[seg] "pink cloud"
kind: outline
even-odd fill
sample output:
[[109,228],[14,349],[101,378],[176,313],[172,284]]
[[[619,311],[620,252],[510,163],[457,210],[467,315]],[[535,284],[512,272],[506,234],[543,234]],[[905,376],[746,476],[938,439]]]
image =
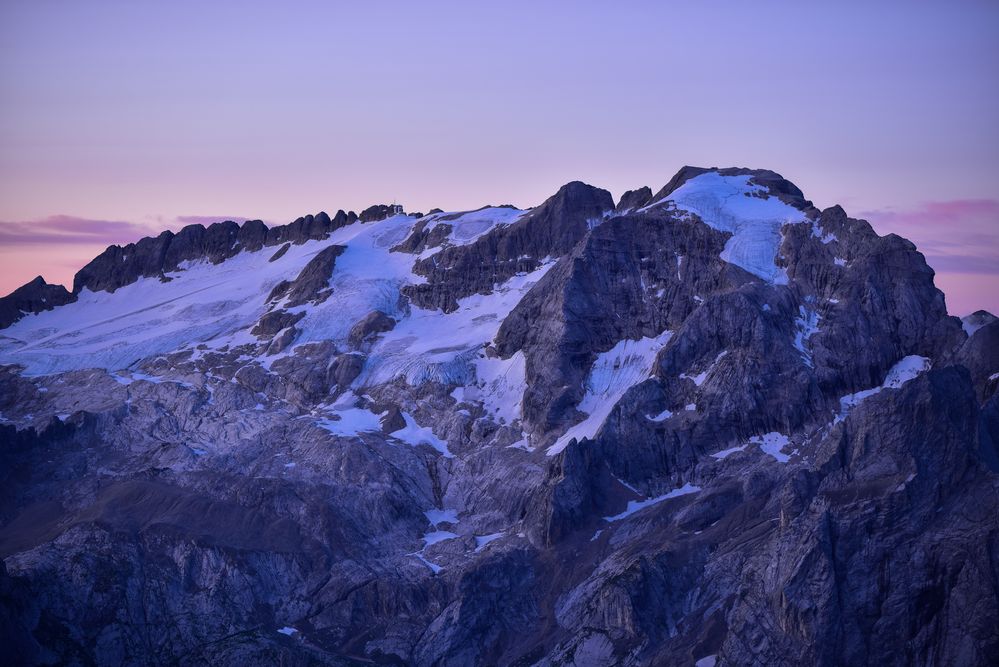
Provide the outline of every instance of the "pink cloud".
[[949,222],[972,223],[988,222],[990,219],[994,225],[999,218],[999,201],[990,199],[967,199],[963,200],[932,201],[924,203],[916,208],[899,210],[889,208],[859,213],[865,217],[870,216],[888,224],[902,224],[908,226],[928,226],[935,227]]
[[108,246],[114,244],[122,245],[135,242],[144,237],[157,235],[165,229],[176,230],[185,225],[194,223],[208,225],[214,222],[232,219],[240,223],[245,219],[237,216],[181,216],[174,218],[155,216],[147,223],[94,219],[68,215],[55,215],[36,220],[16,222],[0,221],[0,295],[5,295],[38,275],[43,275],[49,282],[71,285],[74,274]]
[[999,201],[990,199],[970,199],[928,202],[912,209],[888,209],[860,212],[858,216],[869,220],[879,233],[895,233],[914,242],[934,269],[942,273],[987,274],[999,274]]
[[240,224],[250,219],[242,216],[221,216],[199,215],[185,215],[176,217],[176,221],[184,225],[193,224],[201,224],[205,226],[219,222],[234,221]]
[[19,222],[8,222],[0,221],[0,245],[53,244],[99,244],[128,243],[157,231],[145,225],[129,222],[89,219],[66,215],[55,215],[40,220]]
[[154,236],[166,229],[176,230],[180,227],[190,224],[201,224],[205,226],[218,222],[232,220],[238,223],[246,222],[247,218],[235,216],[186,215],[170,219],[158,218],[156,223],[139,223],[111,220],[92,219],[68,215],[54,215],[46,218],[30,221],[12,222],[0,221],[0,245],[53,244],[122,244],[134,242],[145,236]]

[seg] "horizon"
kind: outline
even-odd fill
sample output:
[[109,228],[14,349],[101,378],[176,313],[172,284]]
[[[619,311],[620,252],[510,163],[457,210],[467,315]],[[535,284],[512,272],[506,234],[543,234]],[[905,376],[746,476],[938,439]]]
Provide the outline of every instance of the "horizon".
[[[124,221],[91,220],[58,214],[32,224],[0,223],[0,258],[17,248],[35,245],[65,250],[65,257],[48,265],[49,276],[41,274],[28,275],[37,261],[25,257],[25,271],[13,272],[6,268],[0,274],[0,298],[40,276],[50,284],[61,284],[72,292],[74,275],[109,246],[124,246],[166,231],[176,232],[190,224],[209,225],[216,222],[233,221],[240,225],[249,220],[261,220],[269,227],[287,224],[300,217],[325,211],[332,216],[338,210],[361,212],[364,208],[387,201],[355,207],[325,207],[277,220],[271,220],[250,216],[179,216],[172,221],[163,220],[160,227]],[[959,221],[970,226],[983,218],[987,226],[991,219],[999,220],[999,204],[990,200],[965,200],[946,202],[930,202],[909,210],[886,209],[866,212],[867,217],[845,210],[849,217],[868,221],[879,235],[896,234],[914,242],[935,272],[935,285],[944,293],[950,315],[963,317],[979,310],[999,313],[999,275],[993,276],[996,285],[984,285],[974,271],[983,265],[989,271],[988,258],[965,267],[968,256],[954,256],[948,253],[947,229],[939,229],[935,223]],[[466,209],[436,206],[447,212],[511,204],[525,210],[540,205],[544,200],[527,204],[496,201]],[[839,203],[824,204],[813,200],[819,211]],[[926,247],[939,248],[940,254],[935,256],[926,252]],[[649,185],[654,194],[670,179],[666,178],[660,186]],[[625,191],[618,193],[609,191],[617,203]],[[934,264],[949,266],[951,271],[941,271]],[[793,179],[777,170],[772,169],[793,183]],[[17,259],[6,257],[5,267]],[[984,250],[995,250],[995,245],[985,245]],[[403,203],[407,213],[415,212]],[[92,255],[84,256],[88,250],[94,250]],[[807,200],[810,194],[802,189]],[[431,207],[419,211],[426,213]]]
[[441,2],[412,7],[399,2],[360,8],[299,1],[290,12],[261,2],[140,6],[108,1],[86,6],[15,2],[0,8],[0,88],[6,97],[0,120],[0,293],[6,294],[40,274],[50,283],[71,284],[73,274],[108,246],[198,221],[261,219],[277,225],[320,210],[356,210],[397,199],[411,210],[468,210],[490,203],[535,206],[568,181],[581,180],[619,195],[645,184],[657,191],[683,163],[773,169],[798,186],[820,209],[839,203],[851,217],[868,220],[879,234],[898,233],[924,252],[953,315],[999,309],[999,87],[993,75],[999,63],[999,5],[971,1],[945,6],[891,2],[831,9],[770,0],[751,7],[730,5],[721,17],[709,8],[639,2],[610,11],[598,4],[481,7]]

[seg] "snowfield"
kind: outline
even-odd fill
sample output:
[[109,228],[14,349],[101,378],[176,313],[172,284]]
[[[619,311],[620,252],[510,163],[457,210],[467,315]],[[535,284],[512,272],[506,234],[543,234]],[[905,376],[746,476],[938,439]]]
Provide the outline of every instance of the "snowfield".
[[[259,341],[249,331],[268,310],[267,297],[279,281],[293,280],[316,254],[333,244],[347,247],[337,259],[328,285],[334,294],[323,303],[294,307],[290,311],[306,313],[298,323],[296,345],[325,340],[343,343],[355,323],[373,310],[381,310],[399,323],[376,343],[358,384],[385,382],[402,375],[411,385],[431,381],[475,385],[465,400],[481,401],[490,412],[509,423],[518,418],[524,383],[522,355],[511,360],[486,359],[479,351],[495,337],[501,322],[530,288],[555,262],[549,259],[536,271],[514,277],[488,294],[476,294],[459,301],[459,309],[450,314],[405,306],[401,288],[426,281],[412,271],[415,255],[389,250],[407,237],[419,220],[402,214],[378,222],[356,223],[334,231],[328,239],[293,245],[279,258],[270,262],[280,246],[241,253],[217,265],[204,261],[185,264],[181,270],[168,274],[169,281],[145,277],[112,293],[83,291],[76,302],[24,318],[0,333],[0,364],[23,364],[26,375],[37,376],[88,368],[102,368],[112,373],[130,368],[143,359],[187,349],[200,354],[193,346],[202,344],[211,350]],[[527,212],[506,207],[492,207],[457,215],[450,236],[455,244],[469,243],[496,226],[511,224]],[[348,413],[342,423],[326,420],[322,426],[339,435],[372,429],[372,418]],[[276,357],[256,358],[266,369]]]
[[679,209],[695,214],[706,224],[715,229],[732,234],[720,256],[726,262],[738,266],[772,284],[788,284],[786,272],[774,263],[782,240],[781,227],[786,224],[804,223],[808,221],[803,213],[774,196],[763,197],[768,193],[765,187],[748,183],[751,176],[722,176],[714,171],[689,179],[665,200],[657,202],[645,208],[659,207],[670,201]]
[[83,290],[76,302],[23,318],[0,333],[0,364],[23,364],[28,375],[43,375],[87,368],[102,368],[113,371],[127,368],[144,358],[177,350],[203,342],[214,348],[235,341],[240,332],[249,328],[264,314],[266,297],[278,282],[295,277],[314,255],[329,245],[331,241],[311,241],[292,248],[274,263],[268,261],[279,248],[271,247],[255,252],[243,252],[220,264],[200,262],[168,275],[171,280],[165,283],[156,278],[143,278],[112,293]]

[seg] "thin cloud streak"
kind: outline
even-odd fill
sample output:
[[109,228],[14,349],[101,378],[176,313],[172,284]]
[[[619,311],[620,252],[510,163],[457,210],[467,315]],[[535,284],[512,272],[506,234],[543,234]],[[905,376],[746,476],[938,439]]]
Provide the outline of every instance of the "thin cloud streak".
[[5,295],[38,275],[42,275],[49,283],[71,285],[75,273],[110,245],[125,245],[136,242],[144,237],[155,236],[166,230],[176,231],[187,224],[202,224],[206,226],[218,221],[233,220],[241,224],[246,219],[239,216],[221,216],[193,215],[172,217],[151,216],[144,222],[96,219],[69,215],[54,215],[40,219],[27,221],[0,221],[0,295]]
[[198,215],[185,215],[176,217],[176,221],[185,225],[192,224],[200,224],[206,226],[216,223],[229,221],[233,221],[241,225],[251,218],[239,216],[220,216]]
[[993,225],[999,220],[999,201],[991,199],[963,199],[959,200],[935,201],[925,202],[916,208],[904,209],[885,208],[860,213],[860,217],[870,217],[886,225],[903,225],[908,228],[917,227],[937,228],[945,223],[979,223],[987,226],[990,220]]
[[[927,202],[909,209],[882,209],[858,212],[854,216],[868,219],[879,233],[896,233],[913,241],[937,273],[937,285],[947,290],[948,304],[953,312],[960,313],[981,307],[999,311],[999,304],[991,294],[991,282],[999,276],[999,199],[966,199]],[[17,222],[0,222],[0,255],[4,256],[4,265],[0,270],[0,293],[6,293],[40,273],[51,281],[70,283],[74,273],[108,245],[133,243],[145,236],[154,236],[166,229],[176,230],[187,224],[209,224],[227,220],[243,223],[247,218],[236,216],[186,215],[173,217],[157,216],[144,223],[95,219],[66,215],[54,215],[40,220]],[[30,251],[32,261],[25,263],[16,257]]]
[[139,223],[126,221],[93,219],[69,215],[55,215],[32,221],[0,221],[0,245],[65,244],[125,244],[135,242],[146,236],[156,236],[166,229],[174,230],[190,224],[210,225],[217,222],[232,221],[242,224],[248,219],[240,216],[185,215],[170,219],[157,217],[155,223]]
[[884,209],[860,212],[857,217],[868,219],[879,233],[895,233],[913,241],[926,258],[931,267],[942,273],[978,274],[999,275],[999,201],[991,199],[967,199],[927,202],[911,209]]
[[124,243],[131,242],[145,236],[156,233],[154,229],[145,225],[122,221],[90,219],[67,215],[55,215],[40,220],[17,222],[0,221],[0,245],[22,245],[59,243],[63,244]]

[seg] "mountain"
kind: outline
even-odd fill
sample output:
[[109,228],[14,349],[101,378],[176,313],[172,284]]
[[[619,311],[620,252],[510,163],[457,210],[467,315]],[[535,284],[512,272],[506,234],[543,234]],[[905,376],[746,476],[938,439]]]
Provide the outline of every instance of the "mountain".
[[72,293],[35,281],[0,301],[0,592],[0,619],[6,664],[473,665],[985,665],[999,662],[999,322],[986,312],[965,321],[950,317],[923,256],[904,238],[880,235],[836,206],[819,211],[793,184],[770,170],[684,168],[659,191],[637,188],[615,202],[607,191],[574,181],[532,210],[504,206],[407,216],[385,205],[354,213],[317,214],[271,230],[259,222],[194,226],[105,251],[77,274]]

